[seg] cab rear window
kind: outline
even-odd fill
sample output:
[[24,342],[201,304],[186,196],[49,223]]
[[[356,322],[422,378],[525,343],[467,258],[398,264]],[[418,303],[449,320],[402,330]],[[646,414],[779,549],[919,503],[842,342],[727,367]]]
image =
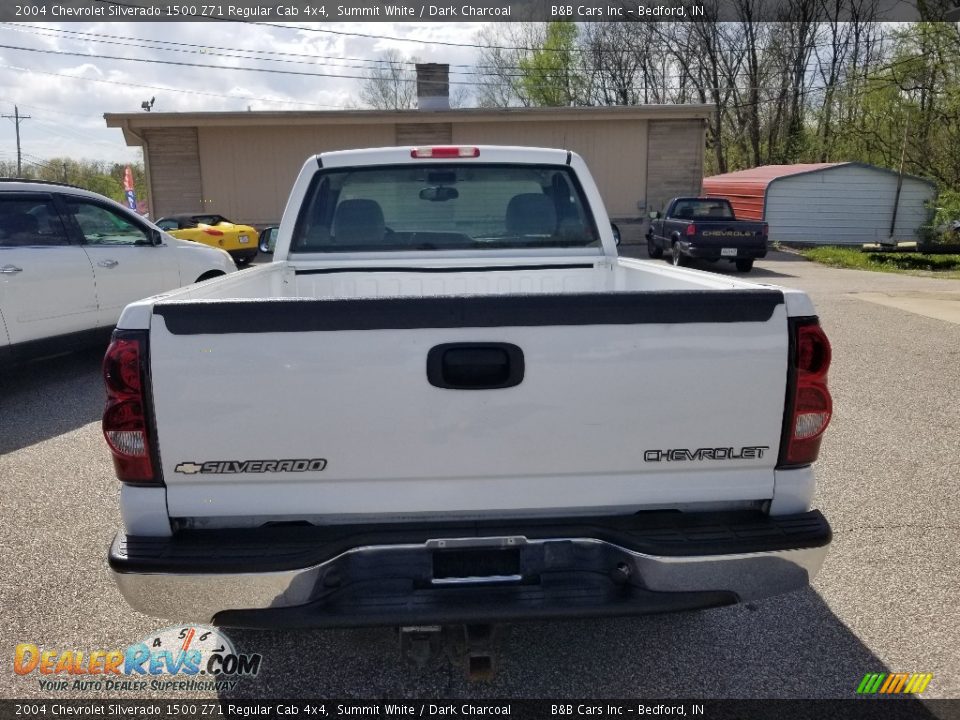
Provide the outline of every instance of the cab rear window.
[[736,219],[728,201],[722,200],[689,199],[690,200],[678,200],[673,210],[673,216],[678,218],[707,220],[711,219],[726,220]]
[[451,164],[440,164],[323,170],[315,176],[292,238],[291,253],[453,249],[474,249],[600,246],[600,238],[576,178],[567,166]]

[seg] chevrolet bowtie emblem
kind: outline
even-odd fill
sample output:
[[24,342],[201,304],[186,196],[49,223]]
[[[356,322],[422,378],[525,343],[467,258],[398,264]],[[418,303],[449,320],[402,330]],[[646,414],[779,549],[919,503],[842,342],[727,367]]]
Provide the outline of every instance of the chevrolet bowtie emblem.
[[203,466],[192,462],[184,462],[179,464],[175,468],[175,472],[187,474],[195,474],[200,472]]

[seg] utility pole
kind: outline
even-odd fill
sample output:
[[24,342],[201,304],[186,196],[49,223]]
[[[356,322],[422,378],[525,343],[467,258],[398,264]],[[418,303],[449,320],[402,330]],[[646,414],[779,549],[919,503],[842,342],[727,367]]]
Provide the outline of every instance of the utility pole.
[[19,113],[18,108],[15,104],[15,111],[14,115],[4,115],[1,117],[15,120],[17,153],[17,175],[19,178],[22,174],[21,152],[20,133],[20,121],[31,118],[31,116],[20,116]]
[[888,239],[886,244],[895,246],[896,242],[894,237],[899,203],[902,187],[906,148],[909,126],[909,115],[906,115],[905,121],[900,162],[897,177],[897,182],[893,208]]

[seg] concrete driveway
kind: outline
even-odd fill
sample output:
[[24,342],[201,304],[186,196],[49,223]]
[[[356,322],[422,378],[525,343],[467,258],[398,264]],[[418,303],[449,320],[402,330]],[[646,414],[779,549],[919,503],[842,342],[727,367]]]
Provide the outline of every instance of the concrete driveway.
[[[831,380],[836,415],[822,448],[817,503],[834,525],[835,541],[822,573],[810,590],[751,604],[689,614],[619,620],[538,623],[515,626],[506,633],[499,674],[491,684],[467,684],[459,669],[439,665],[418,673],[397,666],[395,635],[387,630],[296,632],[229,632],[241,650],[264,654],[262,674],[233,691],[233,697],[683,697],[851,697],[866,672],[894,671],[934,673],[925,697],[960,697],[960,552],[960,325],[905,304],[877,303],[875,295],[958,293],[960,281],[829,269],[789,255],[775,254],[758,264],[749,279],[801,288],[811,293],[835,349]],[[0,674],[0,698],[44,697],[35,675],[23,679],[10,670],[15,644],[30,641],[47,648],[92,650],[124,647],[168,623],[135,613],[124,604],[108,575],[104,552],[119,522],[116,481],[100,435],[99,352],[88,352],[27,366],[0,379],[0,543],[5,549],[0,560],[0,647],[5,655]],[[265,382],[252,367],[250,382]],[[64,692],[57,697],[98,694]]]

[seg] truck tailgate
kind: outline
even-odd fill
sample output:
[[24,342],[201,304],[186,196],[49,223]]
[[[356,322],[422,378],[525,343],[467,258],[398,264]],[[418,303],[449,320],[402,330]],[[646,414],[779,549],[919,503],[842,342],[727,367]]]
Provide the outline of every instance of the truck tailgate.
[[[333,522],[362,518],[399,519],[442,512],[446,518],[517,514],[622,512],[695,503],[770,499],[782,422],[788,348],[786,310],[780,290],[758,289],[443,297],[309,299],[157,303],[150,327],[150,366],[158,442],[170,516],[217,526],[243,516],[245,524],[270,520]],[[428,378],[428,357],[437,346],[466,347],[468,362],[497,357],[504,343],[522,352],[522,381],[509,388],[453,389],[435,386]]]
[[721,247],[729,245],[742,248],[759,247],[765,247],[766,239],[763,232],[764,224],[739,221],[706,221],[698,219],[695,223],[697,243],[702,246],[714,246]]

